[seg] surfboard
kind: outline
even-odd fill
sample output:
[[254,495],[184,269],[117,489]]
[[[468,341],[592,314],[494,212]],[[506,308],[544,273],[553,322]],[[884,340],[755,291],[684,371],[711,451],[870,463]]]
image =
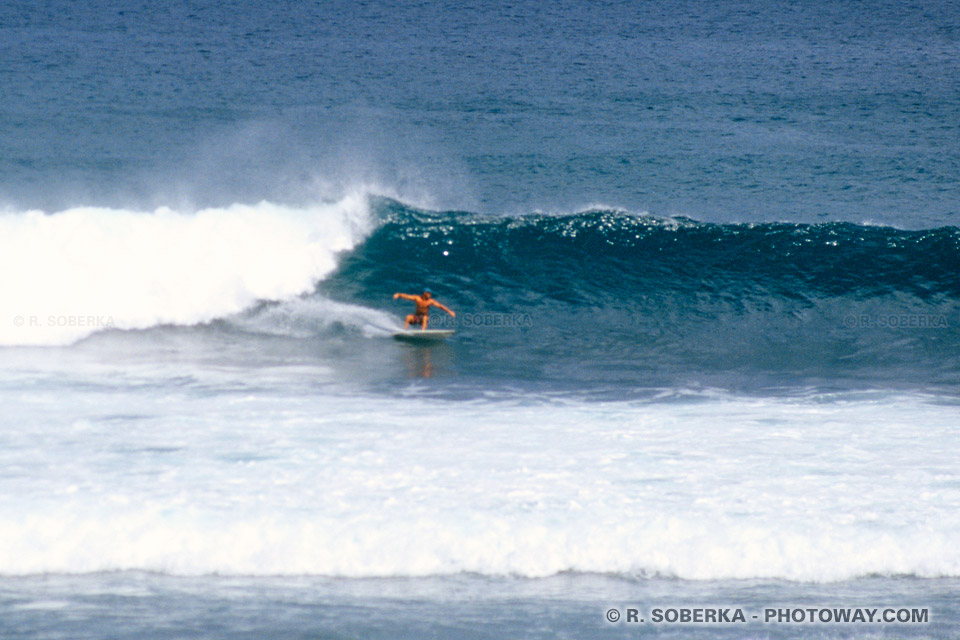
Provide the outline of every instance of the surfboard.
[[424,330],[414,329],[412,330],[405,330],[393,333],[393,337],[398,340],[417,343],[430,343],[439,342],[454,334],[454,330]]

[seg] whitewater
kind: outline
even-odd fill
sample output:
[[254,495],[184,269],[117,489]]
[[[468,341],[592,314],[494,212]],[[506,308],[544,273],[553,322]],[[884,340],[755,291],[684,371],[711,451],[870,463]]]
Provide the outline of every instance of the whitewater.
[[269,203],[180,212],[164,207],[151,212],[84,207],[51,213],[41,211],[7,212],[0,216],[0,270],[21,276],[4,278],[0,293],[7,314],[0,326],[0,345],[69,344],[101,328],[136,329],[162,324],[192,325],[239,312],[259,300],[285,299],[311,290],[316,281],[334,269],[336,253],[352,248],[367,232],[370,224],[365,195],[361,194],[332,203],[297,208]]
[[[0,504],[1,565],[4,575],[63,574],[135,570],[177,575],[307,575],[350,577],[442,576],[463,573],[541,578],[569,572],[707,580],[765,578],[820,582],[876,576],[958,577],[960,561],[953,538],[960,481],[953,462],[956,406],[921,397],[809,397],[776,399],[682,396],[646,403],[583,404],[526,397],[462,403],[418,397],[383,398],[310,392],[324,371],[259,369],[186,375],[131,372],[122,378],[86,366],[82,380],[65,374],[31,385],[6,405],[2,462],[8,491]],[[14,430],[9,416],[30,420],[31,429]],[[43,406],[53,393],[70,409]]]

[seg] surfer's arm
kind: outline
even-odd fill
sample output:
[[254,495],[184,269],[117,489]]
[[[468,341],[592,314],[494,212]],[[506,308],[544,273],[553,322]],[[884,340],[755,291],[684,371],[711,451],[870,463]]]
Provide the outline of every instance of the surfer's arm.
[[443,310],[449,314],[453,317],[457,316],[454,312],[442,304],[434,300],[432,300],[432,305],[437,307]]
[[404,299],[410,300],[414,300],[417,298],[414,296],[409,294],[401,293],[395,293],[393,297],[395,299],[401,298]]

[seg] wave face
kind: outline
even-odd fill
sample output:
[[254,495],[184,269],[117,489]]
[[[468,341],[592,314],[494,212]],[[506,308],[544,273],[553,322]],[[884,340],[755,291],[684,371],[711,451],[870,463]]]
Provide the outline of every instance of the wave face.
[[366,197],[348,197],[336,203],[294,209],[266,202],[186,213],[165,209],[148,212],[99,208],[76,208],[52,214],[36,211],[0,215],[0,272],[5,274],[0,291],[7,317],[0,319],[0,345],[67,344],[103,328],[140,329],[162,324],[192,325],[236,313],[263,299],[285,299],[311,290],[316,281],[336,268],[336,253],[353,247],[368,231],[368,210]]
[[512,364],[583,380],[577,364],[588,356],[595,374],[609,379],[638,370],[716,370],[832,377],[846,373],[895,378],[907,367],[944,380],[958,380],[960,335],[957,330],[960,295],[960,230],[954,227],[915,231],[841,223],[811,224],[713,224],[684,219],[664,219],[601,208],[566,216],[540,215],[494,218],[459,212],[430,213],[392,201],[380,201],[377,208],[385,221],[342,265],[321,291],[381,307],[393,292],[428,285],[463,315],[452,323],[440,313],[434,321],[459,327],[465,340],[476,339],[498,355],[500,371]]

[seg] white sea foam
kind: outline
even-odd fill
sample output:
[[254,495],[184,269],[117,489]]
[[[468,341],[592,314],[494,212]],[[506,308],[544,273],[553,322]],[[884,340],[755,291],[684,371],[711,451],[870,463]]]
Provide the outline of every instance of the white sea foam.
[[960,478],[955,462],[960,446],[954,407],[917,397],[883,398],[750,399],[722,397],[684,402],[621,404],[457,402],[309,393],[299,369],[280,381],[271,369],[273,392],[209,394],[210,385],[196,379],[197,391],[145,379],[105,380],[103,384],[136,386],[137,393],[99,393],[64,390],[58,409],[38,402],[51,391],[28,388],[8,408],[26,428],[5,430],[0,462],[6,471],[0,514],[0,574],[137,569],[182,574],[316,574],[340,576],[418,576],[464,572],[545,576],[567,571],[668,575],[691,579],[757,578],[827,581],[871,575],[959,576]]
[[248,330],[266,334],[283,335],[305,338],[313,336],[336,325],[360,330],[367,337],[382,337],[402,328],[395,316],[381,311],[362,306],[334,301],[318,296],[311,296],[307,298],[295,298],[282,303],[255,310],[230,319],[232,324]]
[[0,345],[67,344],[106,327],[129,329],[165,324],[192,325],[239,312],[257,301],[287,299],[307,291],[336,266],[336,253],[352,248],[370,231],[370,220],[366,196],[345,196],[340,202],[295,208],[265,202],[185,213],[163,208],[150,212],[96,208],[77,208],[50,214],[39,211],[0,214],[0,299],[4,307],[0,322]]

